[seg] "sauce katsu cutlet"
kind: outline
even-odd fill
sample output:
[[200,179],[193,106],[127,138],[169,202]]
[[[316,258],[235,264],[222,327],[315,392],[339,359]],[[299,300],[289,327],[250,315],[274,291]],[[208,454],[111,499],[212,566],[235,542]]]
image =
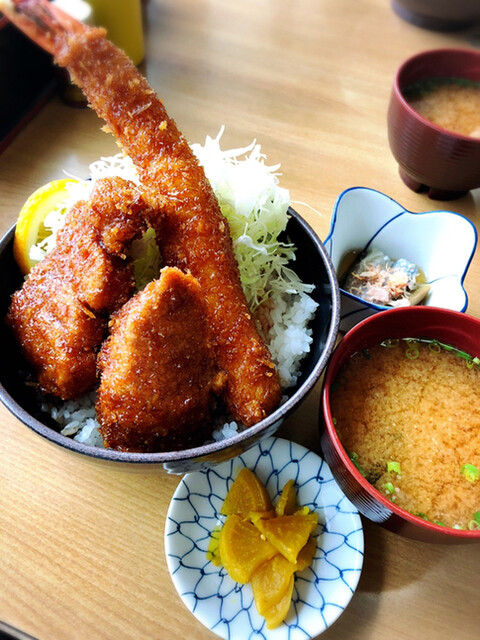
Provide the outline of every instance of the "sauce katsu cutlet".
[[223,371],[217,373],[202,289],[194,277],[175,268],[165,267],[161,272],[160,278],[151,282],[124,305],[111,321],[111,332],[100,352],[98,363],[101,374],[96,409],[101,434],[107,447],[118,450],[147,452],[180,449],[203,440],[206,434],[205,429],[211,427],[215,398],[225,379]]
[[7,321],[14,333],[26,358],[35,369],[40,389],[65,400],[80,397],[96,383],[96,358],[107,328],[108,314],[117,309],[131,296],[135,289],[132,266],[126,258],[127,248],[133,239],[140,236],[146,228],[145,213],[147,206],[135,185],[120,178],[105,178],[97,182],[90,199],[76,204],[68,213],[63,227],[58,234],[56,246],[49,255],[31,270],[22,288],[13,295]]

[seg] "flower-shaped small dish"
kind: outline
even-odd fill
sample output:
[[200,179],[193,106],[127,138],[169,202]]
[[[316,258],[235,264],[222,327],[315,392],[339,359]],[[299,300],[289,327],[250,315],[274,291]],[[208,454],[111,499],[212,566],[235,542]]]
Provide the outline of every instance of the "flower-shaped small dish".
[[376,190],[362,187],[353,187],[342,192],[335,203],[329,233],[324,243],[340,282],[341,304],[340,330],[345,332],[362,320],[389,307],[368,302],[342,289],[342,281],[349,262],[349,257],[373,247],[380,250],[394,260],[404,258],[418,267],[424,275],[429,288],[428,293],[421,304],[464,312],[468,304],[467,294],[462,284],[476,248],[477,234],[474,225],[465,217],[456,213],[444,210],[416,213],[407,210],[390,197]]
[[[168,567],[175,587],[186,606],[203,625],[222,638],[257,638],[265,640],[305,640],[316,637],[330,626],[342,613],[354,594],[360,577],[363,561],[363,530],[358,512],[340,490],[327,464],[318,455],[302,446],[281,438],[272,437],[264,439],[239,456],[211,469],[188,474],[180,482],[169,507],[165,529],[165,550]],[[238,472],[243,467],[249,467],[264,484],[273,500],[278,497],[284,484],[291,478],[295,481],[299,503],[318,513],[319,525],[313,534],[318,543],[311,566],[296,575],[291,607],[285,621],[276,629],[268,630],[264,619],[256,611],[250,584],[243,585],[233,582],[223,567],[214,566],[206,557],[211,533],[224,522],[220,510],[226,495]]]

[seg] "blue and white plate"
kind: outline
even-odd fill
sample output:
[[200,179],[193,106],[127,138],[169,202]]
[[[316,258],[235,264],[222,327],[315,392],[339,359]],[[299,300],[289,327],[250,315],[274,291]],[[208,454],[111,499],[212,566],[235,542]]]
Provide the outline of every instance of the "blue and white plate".
[[[304,640],[318,636],[337,620],[352,598],[360,577],[363,561],[363,531],[359,514],[337,485],[326,462],[313,452],[295,443],[279,438],[266,438],[241,455],[214,468],[186,475],[181,481],[173,497],[168,511],[165,530],[165,548],[167,563],[175,587],[187,608],[210,630],[224,639]],[[274,630],[267,630],[264,618],[257,614],[250,585],[241,585],[234,582],[223,568],[214,566],[206,557],[211,532],[224,522],[220,510],[228,490],[242,467],[250,467],[265,485],[273,501],[279,496],[284,485],[291,478],[295,479],[299,503],[319,513],[319,525],[313,535],[317,538],[317,547],[313,562],[309,568],[296,575],[291,607],[285,621]]]
[[[477,245],[477,234],[474,226],[466,217],[451,211],[440,210],[416,213],[409,211],[390,197],[373,189],[361,187],[353,187],[342,192],[337,199],[332,215],[330,231],[324,243],[338,277],[342,278],[343,260],[353,251],[362,251],[371,247],[377,248],[394,260],[404,258],[421,268],[431,288],[423,304],[464,312],[469,304],[463,283]],[[389,307],[370,303],[341,289],[340,331],[347,331],[362,320]]]

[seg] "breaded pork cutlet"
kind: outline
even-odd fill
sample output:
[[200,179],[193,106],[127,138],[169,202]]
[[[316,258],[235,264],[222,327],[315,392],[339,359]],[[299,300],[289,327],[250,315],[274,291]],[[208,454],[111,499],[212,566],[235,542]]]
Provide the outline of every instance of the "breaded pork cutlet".
[[149,452],[183,448],[205,437],[205,430],[211,423],[215,400],[215,394],[219,392],[226,375],[216,369],[202,290],[197,280],[191,274],[185,274],[176,268],[165,267],[157,280],[151,282],[124,305],[111,321],[111,334],[102,347],[98,360],[101,373],[96,409],[105,446],[116,450]]
[[64,225],[58,234],[55,247],[49,255],[32,269],[22,288],[14,294],[7,318],[26,358],[34,367],[41,390],[65,400],[80,397],[96,383],[96,357],[106,331],[109,314],[119,308],[133,293],[135,289],[132,265],[126,258],[127,247],[133,239],[140,236],[146,227],[144,214],[147,208],[140,191],[135,185],[120,178],[106,178],[97,181],[90,199],[78,203],[68,212]]

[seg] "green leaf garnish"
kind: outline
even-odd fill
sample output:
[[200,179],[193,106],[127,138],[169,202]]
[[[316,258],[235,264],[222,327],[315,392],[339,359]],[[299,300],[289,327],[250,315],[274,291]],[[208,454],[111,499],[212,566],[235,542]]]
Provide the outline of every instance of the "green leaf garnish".
[[429,519],[426,515],[425,513],[421,512],[414,512],[411,514],[421,518],[426,521],[429,521]]
[[399,462],[393,461],[389,461],[387,464],[387,471],[389,472],[393,472],[397,474],[401,474],[401,466]]
[[460,469],[460,473],[464,476],[467,481],[472,483],[478,481],[480,477],[480,471],[475,465],[469,463],[463,464]]
[[443,86],[448,85],[470,86],[479,87],[480,82],[464,78],[452,77],[430,77],[428,78],[424,78],[408,85],[402,89],[402,93],[407,101],[422,97]]
[[385,490],[387,493],[388,494],[392,494],[395,492],[395,488],[393,484],[390,482],[386,482],[384,486]]
[[391,338],[393,339],[386,339],[381,342],[381,346],[388,348],[394,348],[398,347],[399,343],[399,339]]
[[361,466],[359,462],[359,458],[357,453],[353,452],[349,454],[349,456],[352,462],[357,469],[362,475],[362,476],[366,477],[366,475]]
[[405,356],[409,359],[413,360],[418,358],[420,356],[420,352],[417,346],[415,345],[411,345],[406,349],[405,354]]
[[161,256],[156,241],[155,233],[153,229],[148,229],[140,239],[133,241],[130,253],[133,262],[135,282],[138,290],[142,290],[148,283],[158,277],[160,270]]

